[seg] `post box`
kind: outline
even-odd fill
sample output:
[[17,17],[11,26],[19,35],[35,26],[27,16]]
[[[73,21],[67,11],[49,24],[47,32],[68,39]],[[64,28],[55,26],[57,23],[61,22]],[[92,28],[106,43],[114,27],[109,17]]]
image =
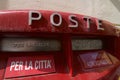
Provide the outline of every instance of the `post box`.
[[15,80],[21,79],[24,80],[34,80],[32,79],[39,80],[95,80],[102,79],[102,80],[107,76],[112,73],[113,70],[119,65],[120,53],[120,41],[118,29],[113,25],[110,22],[92,17],[78,14],[61,12],[56,11],[34,10],[20,10],[16,11],[0,11],[0,54],[1,52],[0,61],[0,80],[6,79]]

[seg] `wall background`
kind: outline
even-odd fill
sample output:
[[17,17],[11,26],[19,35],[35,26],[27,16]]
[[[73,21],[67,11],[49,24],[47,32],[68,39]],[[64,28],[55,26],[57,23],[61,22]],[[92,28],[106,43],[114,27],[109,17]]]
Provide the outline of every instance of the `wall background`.
[[120,24],[120,0],[0,0],[0,10],[23,10],[27,9],[44,10],[53,10],[58,11],[69,12],[73,13],[82,14],[95,17],[106,20],[113,23]]

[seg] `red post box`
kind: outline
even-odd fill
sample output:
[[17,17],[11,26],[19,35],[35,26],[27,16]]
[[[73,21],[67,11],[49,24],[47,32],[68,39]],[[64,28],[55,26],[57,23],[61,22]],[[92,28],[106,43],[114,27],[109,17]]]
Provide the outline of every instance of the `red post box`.
[[110,23],[106,21],[91,17],[83,15],[61,12],[54,11],[34,10],[22,10],[20,11],[1,11],[0,14],[0,53],[1,53],[0,60],[0,80],[5,79],[9,79],[14,80],[18,79],[27,80],[34,80],[32,79],[39,80],[93,80],[104,79],[119,65],[120,53],[120,41],[118,29],[116,28]]

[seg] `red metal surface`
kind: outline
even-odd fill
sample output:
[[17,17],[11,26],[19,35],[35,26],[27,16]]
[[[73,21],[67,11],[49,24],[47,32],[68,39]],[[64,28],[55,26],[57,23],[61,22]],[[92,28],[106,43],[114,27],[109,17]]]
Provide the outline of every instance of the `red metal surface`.
[[[120,51],[120,40],[117,33],[116,34],[116,30],[112,24],[106,21],[102,20],[102,24],[101,27],[105,29],[103,30],[98,30],[97,28],[97,24],[96,20],[99,20],[96,18],[91,17],[90,28],[88,31],[86,22],[84,19],[84,15],[75,14],[71,13],[57,12],[58,13],[62,16],[62,22],[60,26],[53,26],[50,21],[50,16],[57,11],[31,10],[40,12],[42,16],[40,20],[36,20],[32,22],[32,25],[29,25],[29,12],[30,10],[22,10],[20,11],[1,11],[0,14],[0,40],[4,37],[28,37],[45,38],[56,39],[61,41],[62,48],[61,51],[55,51],[43,52],[45,51],[39,52],[25,52],[21,53],[17,52],[4,52],[0,51],[1,54],[0,59],[0,80],[6,79],[17,80],[21,79],[24,80],[97,80],[99,79],[104,80],[103,78],[107,76],[116,66],[116,64],[109,68],[103,69],[100,67],[96,70],[94,67],[93,70],[87,72],[83,71],[82,70],[81,64],[77,58],[78,54],[83,54],[87,52],[85,51],[73,51],[72,48],[71,40],[72,38],[77,36],[83,38],[98,38],[103,40],[103,44],[105,44],[103,47],[102,51],[104,51],[108,52],[117,57],[120,59],[119,55]],[[34,60],[35,59],[37,59],[32,56],[40,56],[39,59],[44,58],[43,56],[47,56],[49,57],[54,56],[53,58],[55,65],[50,72],[55,72],[53,73],[48,73],[42,74],[40,70],[40,72],[33,71],[25,72],[25,71],[16,73],[18,72],[13,71],[11,75],[9,70],[10,66],[10,60],[17,60],[17,57],[23,57],[23,56],[30,57]],[[71,14],[76,16],[76,20],[78,21],[78,27],[69,27],[69,23],[75,25],[69,19],[69,15],[71,15]],[[89,51],[91,55],[94,51],[89,50]],[[25,61],[24,57],[23,59],[20,59],[24,61]],[[33,16],[37,16],[35,13]],[[97,53],[100,50],[96,50]],[[55,22],[56,20],[58,21],[56,17]],[[46,71],[49,72],[49,71],[50,70]],[[19,78],[18,76],[19,73]]]
[[[105,35],[116,35],[115,29],[113,25],[110,23],[106,21],[102,20],[102,26],[100,26],[104,28],[104,30],[103,31],[99,30],[97,30],[97,24],[96,20],[98,20],[97,18],[89,17],[91,18],[90,29],[88,30],[86,26],[87,24],[85,20],[84,19],[84,15],[75,14],[71,13],[57,12],[58,13],[62,16],[62,22],[60,26],[54,26],[51,24],[50,17],[53,13],[57,13],[55,12],[57,11],[50,11],[38,10],[40,11],[36,10],[32,10],[35,11],[37,11],[41,13],[42,16],[40,20],[36,20],[35,22],[35,19],[32,23],[32,25],[27,25],[29,24],[28,20],[29,22],[29,12],[31,11],[27,10],[29,11],[1,11],[0,14],[0,31],[3,32],[47,32],[68,33],[73,33],[86,34]],[[67,25],[72,24],[74,24],[70,22],[69,17],[71,15],[75,15],[76,17],[76,19],[74,20],[78,21],[78,27],[70,27]],[[38,15],[36,14],[32,15],[36,17]],[[57,18],[58,17],[55,17],[55,21]]]

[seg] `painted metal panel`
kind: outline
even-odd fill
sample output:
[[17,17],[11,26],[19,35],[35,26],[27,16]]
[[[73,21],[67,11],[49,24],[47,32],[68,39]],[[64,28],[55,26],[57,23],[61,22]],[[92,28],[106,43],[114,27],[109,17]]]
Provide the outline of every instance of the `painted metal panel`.
[[5,74],[5,78],[18,77],[23,76],[27,76],[41,74],[50,73],[55,72],[55,65],[53,56],[37,56],[29,57],[25,56],[27,57],[10,57],[8,60]]

